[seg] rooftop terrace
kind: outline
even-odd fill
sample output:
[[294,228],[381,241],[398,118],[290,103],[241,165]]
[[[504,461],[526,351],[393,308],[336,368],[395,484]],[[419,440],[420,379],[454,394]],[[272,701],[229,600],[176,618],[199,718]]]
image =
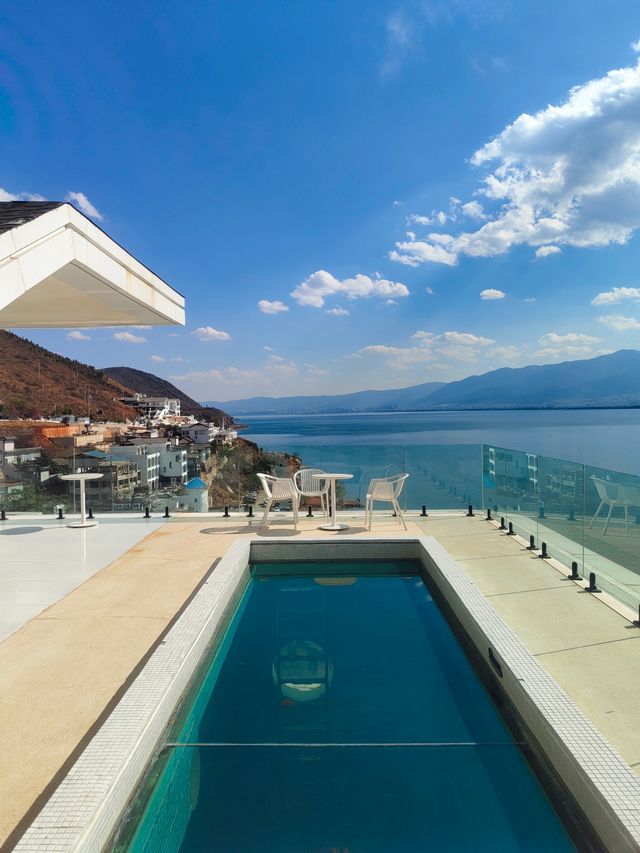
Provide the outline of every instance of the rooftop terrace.
[[[0,769],[7,794],[0,804],[0,839],[15,841],[27,827],[187,603],[237,537],[291,537],[291,541],[337,535],[318,531],[318,519],[304,519],[295,534],[289,514],[277,514],[266,532],[244,514],[226,519],[219,514],[184,516],[167,521],[116,517],[85,531],[11,520],[3,524],[2,533],[25,556],[0,568],[0,584],[11,584],[10,574],[27,590],[29,576],[39,592],[37,605],[24,605],[41,608],[23,626],[0,643],[0,664],[5,686],[0,712],[0,731],[5,734]],[[479,514],[469,518],[460,510],[434,512],[422,519],[417,511],[409,513],[407,533],[387,512],[375,516],[372,534],[364,529],[362,512],[342,513],[349,537],[366,538],[373,536],[415,537],[417,533],[434,535],[524,644],[636,772],[640,769],[640,730],[635,692],[640,670],[640,629],[633,624],[634,612],[606,593],[585,593],[585,582],[568,580],[566,565],[526,549],[529,540],[508,534]],[[99,545],[110,540],[111,551],[98,560]]]

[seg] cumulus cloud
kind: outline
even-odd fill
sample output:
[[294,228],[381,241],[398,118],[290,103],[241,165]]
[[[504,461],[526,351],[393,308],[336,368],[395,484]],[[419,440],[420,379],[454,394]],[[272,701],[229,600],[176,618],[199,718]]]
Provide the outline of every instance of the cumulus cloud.
[[218,330],[209,326],[199,327],[190,333],[195,336],[201,341],[209,342],[210,341],[225,341],[230,340],[230,336],[227,332]]
[[480,221],[485,220],[487,217],[481,204],[475,200],[462,205],[461,210],[464,215],[469,218]]
[[640,301],[640,288],[630,287],[615,287],[608,291],[601,292],[592,300],[591,304],[597,306],[617,303],[629,300],[636,301]]
[[130,332],[125,331],[119,332],[113,334],[114,339],[123,342],[135,344],[142,344],[147,342],[147,339],[145,337],[136,335]]
[[569,359],[587,357],[603,354],[609,350],[600,349],[594,346],[601,342],[600,338],[580,333],[572,332],[561,334],[550,332],[537,339],[541,348],[535,353],[537,357],[554,360],[565,358]]
[[606,315],[598,317],[598,322],[620,331],[635,329],[640,329],[640,323],[636,318],[620,315]]
[[66,339],[72,341],[87,341],[91,340],[91,337],[78,330],[75,330],[70,332],[66,335]]
[[431,287],[427,286],[426,288],[425,286],[425,292],[430,295],[433,295],[434,293],[433,289]]
[[561,335],[554,332],[549,332],[539,338],[538,343],[542,346],[565,346],[569,344],[592,344],[600,342],[600,338],[580,333],[571,332]]
[[315,272],[293,290],[290,295],[301,305],[319,308],[324,306],[326,298],[332,296],[341,296],[351,300],[375,296],[385,298],[405,297],[409,295],[409,289],[403,284],[376,277],[372,278],[366,275],[358,274],[352,278],[340,280],[323,269]]
[[640,52],[640,39],[638,39],[630,44],[631,49],[635,52]]
[[24,192],[20,193],[12,193],[0,187],[0,202],[21,201],[45,201],[42,195]]
[[[251,368],[232,366],[201,371],[196,371],[171,377],[172,381],[189,382],[199,387],[207,386],[211,389],[218,388],[219,393],[228,393],[230,388],[237,388],[239,393],[263,393],[265,388],[282,393],[283,383],[297,376],[300,371],[295,362],[285,360],[278,356],[270,356],[264,364]],[[212,390],[207,393],[216,393]]]
[[428,363],[431,367],[446,368],[445,362],[474,362],[485,349],[496,343],[494,340],[467,332],[449,331],[438,334],[426,331],[418,331],[411,336],[415,343],[411,346],[400,346],[380,344],[370,345],[360,349],[353,355],[360,356],[372,355],[384,357],[386,364],[396,369],[406,369],[421,363]]
[[289,311],[289,308],[286,304],[279,300],[271,301],[265,299],[261,299],[258,303],[259,310],[263,313],[268,314],[275,314]]
[[545,245],[538,248],[535,253],[535,256],[540,258],[549,256],[549,255],[561,253],[562,251],[559,246],[551,245]]
[[87,216],[102,222],[104,217],[91,202],[84,193],[71,191],[65,196],[65,201],[69,202],[76,206],[81,212]]
[[502,291],[497,289],[490,288],[484,290],[480,292],[480,298],[483,300],[499,300],[505,298],[506,293]]
[[344,316],[348,316],[350,312],[346,309],[340,306],[336,306],[336,307],[326,310],[325,314],[326,313],[332,316],[340,317]]
[[426,262],[454,265],[461,256],[490,257],[506,253],[514,246],[523,245],[549,250],[560,246],[589,247],[626,243],[640,224],[640,60],[636,65],[612,70],[603,76],[572,88],[563,104],[547,106],[534,115],[523,113],[494,138],[474,153],[471,159],[472,165],[488,169],[476,194],[492,207],[483,225],[477,229],[453,234],[430,234],[420,240],[398,243],[389,256],[394,260],[413,266]]

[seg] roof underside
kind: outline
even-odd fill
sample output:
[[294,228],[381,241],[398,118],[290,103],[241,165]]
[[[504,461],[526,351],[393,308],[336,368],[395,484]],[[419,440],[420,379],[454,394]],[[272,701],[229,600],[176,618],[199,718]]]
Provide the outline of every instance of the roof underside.
[[59,328],[138,325],[184,325],[184,298],[69,204],[57,202],[0,202],[0,328]]

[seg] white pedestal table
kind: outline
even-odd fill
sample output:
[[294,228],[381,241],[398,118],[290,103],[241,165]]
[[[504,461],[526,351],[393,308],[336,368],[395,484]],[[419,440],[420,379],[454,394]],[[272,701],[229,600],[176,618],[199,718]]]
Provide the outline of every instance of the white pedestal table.
[[330,531],[338,531],[348,529],[348,525],[340,524],[336,524],[336,481],[352,479],[354,475],[343,473],[330,473],[324,472],[320,474],[313,474],[311,478],[315,479],[329,481],[330,520],[329,524],[320,525],[318,529]]
[[79,473],[60,475],[58,477],[62,480],[80,483],[80,499],[81,521],[68,523],[68,527],[75,528],[84,528],[96,526],[98,522],[94,519],[87,519],[86,514],[85,485],[87,480],[95,480],[103,477],[103,474],[86,472],[87,473]]

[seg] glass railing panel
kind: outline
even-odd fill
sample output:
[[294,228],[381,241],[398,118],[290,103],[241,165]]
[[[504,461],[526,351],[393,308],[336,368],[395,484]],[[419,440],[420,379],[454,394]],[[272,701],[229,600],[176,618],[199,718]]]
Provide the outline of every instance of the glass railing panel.
[[508,518],[509,511],[513,508],[514,492],[513,479],[510,475],[509,462],[510,452],[503,448],[492,445],[483,445],[482,455],[483,473],[482,479],[485,507],[491,509],[495,518],[503,517]]
[[[494,514],[504,516],[507,523],[512,522],[514,531],[528,539],[532,534],[537,540],[539,508],[538,459],[537,455],[514,449],[484,446],[483,457],[490,471],[492,467],[496,469],[496,501],[493,506]],[[492,480],[485,476],[482,483]],[[490,493],[485,490],[485,496]]]
[[585,523],[584,527],[585,561],[585,577],[590,572],[596,572],[597,586],[637,610],[640,599],[640,477],[611,470],[585,466]]
[[410,475],[406,484],[406,502],[409,509],[419,509],[424,505],[429,509],[466,509],[470,503],[477,509],[482,509],[482,482],[480,449],[478,445],[407,445],[405,449],[406,471]]
[[[304,467],[317,467],[329,473],[351,474],[351,479],[338,482],[338,507],[345,509],[364,509],[367,491],[371,479],[405,473],[405,454],[403,446],[399,445],[312,445],[296,448],[296,454]],[[400,504],[403,508],[408,507],[406,488],[401,495]]]
[[539,548],[542,542],[546,542],[548,554],[569,566],[577,561],[579,574],[583,575],[584,553],[584,466],[578,463],[538,455],[538,530],[536,542]]

